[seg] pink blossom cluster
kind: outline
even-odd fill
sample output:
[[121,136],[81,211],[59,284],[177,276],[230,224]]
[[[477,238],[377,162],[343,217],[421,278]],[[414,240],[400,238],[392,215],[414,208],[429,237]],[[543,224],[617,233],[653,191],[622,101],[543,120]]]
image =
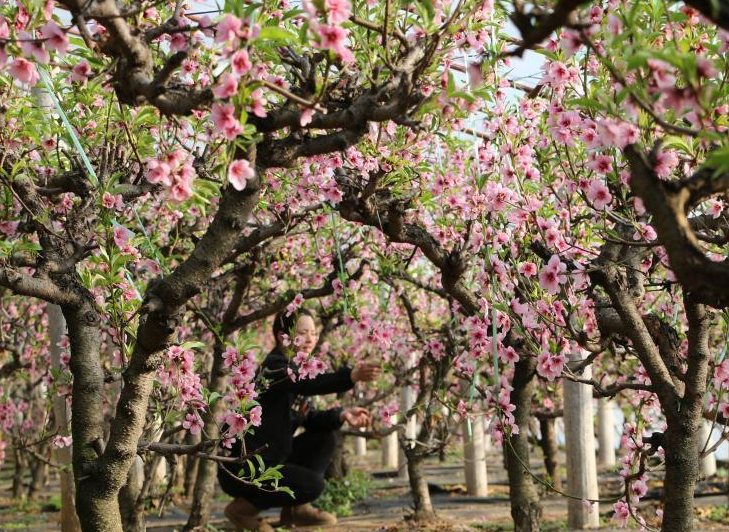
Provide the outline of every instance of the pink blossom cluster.
[[314,378],[319,375],[325,373],[327,369],[327,365],[324,361],[317,357],[309,355],[303,352],[298,352],[293,359],[293,363],[297,369],[297,380]]
[[317,36],[319,48],[333,51],[343,63],[352,63],[355,58],[348,46],[349,30],[339,25],[348,19],[351,14],[351,5],[349,0],[324,0],[324,7],[325,22],[321,23],[317,9],[312,0],[305,0],[301,3],[308,17],[310,30]]
[[[16,36],[20,51],[24,57],[16,56],[11,62],[4,45],[0,45],[0,68],[10,61],[8,73],[21,84],[32,87],[38,82],[39,74],[35,64],[47,64],[51,61],[49,51],[54,51],[59,55],[65,55],[70,43],[64,30],[60,28],[56,22],[50,20],[39,28],[38,37],[34,36],[22,29],[26,25],[16,26],[19,30]],[[11,27],[4,16],[0,14],[0,41],[8,41],[11,37]]]
[[537,373],[551,382],[556,378],[560,376],[567,360],[567,358],[562,351],[556,353],[552,352],[547,346],[543,346],[542,350],[538,356],[537,361]]
[[567,280],[566,271],[566,264],[560,261],[559,256],[555,254],[551,256],[548,262],[540,271],[538,275],[539,282],[539,286],[551,294],[555,295],[559,293],[560,285],[564,284]]
[[258,24],[250,25],[247,20],[244,20],[231,14],[225,14],[222,18],[216,25],[215,42],[219,43],[228,44],[233,48],[238,48],[240,41],[247,41],[257,37],[260,33],[260,27]]
[[136,247],[132,243],[135,235],[132,231],[125,227],[120,225],[116,225],[113,230],[113,240],[115,244],[120,250],[122,253],[133,256],[135,258],[140,258],[140,254]]
[[230,345],[225,348],[223,355],[224,367],[229,369],[232,375],[229,381],[228,391],[225,397],[226,403],[229,407],[220,419],[221,424],[225,424],[229,427],[224,435],[223,445],[229,448],[236,437],[242,436],[249,427],[260,425],[262,412],[260,405],[249,408],[253,399],[257,396],[254,380],[256,373],[256,350],[252,349],[244,352]]
[[286,307],[286,316],[289,316],[297,311],[302,305],[304,301],[303,293],[297,293],[291,301]]
[[[631,517],[635,518],[640,526],[645,526],[645,520],[635,510],[639,502],[648,492],[649,476],[644,473],[636,477],[636,472],[640,459],[640,454],[644,447],[639,431],[639,426],[634,423],[626,423],[621,440],[621,448],[626,449],[627,453],[620,459],[621,467],[620,474],[623,479],[630,479],[628,486],[628,491],[625,498],[616,502],[614,506],[614,518],[621,527],[625,527]],[[664,450],[659,450],[659,456],[663,456]]]
[[728,359],[715,366],[714,371],[713,383],[717,390],[729,389],[729,359]]
[[399,408],[397,403],[389,403],[380,408],[379,412],[379,416],[382,422],[385,427],[390,427],[397,422],[397,415],[399,412]]
[[249,180],[253,179],[255,175],[255,171],[251,166],[248,160],[243,159],[241,160],[236,160],[231,163],[228,169],[228,180],[236,190],[241,191],[245,189]]
[[182,408],[190,406],[197,409],[203,405],[202,387],[199,374],[194,370],[195,360],[194,352],[190,349],[186,349],[178,345],[173,345],[166,349],[163,362],[157,371],[157,379],[163,388],[168,388],[175,392]]
[[160,157],[147,159],[145,177],[151,184],[160,184],[164,186],[168,196],[172,201],[180,203],[191,198],[193,194],[193,182],[197,174],[192,163],[192,158],[186,150],[178,149]]
[[211,109],[210,119],[215,129],[215,136],[221,136],[227,140],[234,140],[244,130],[236,115],[235,105],[228,103],[214,103]]
[[16,418],[25,409],[24,405],[28,405],[22,401],[17,404],[9,397],[0,401],[0,428],[5,432],[7,432],[16,425]]

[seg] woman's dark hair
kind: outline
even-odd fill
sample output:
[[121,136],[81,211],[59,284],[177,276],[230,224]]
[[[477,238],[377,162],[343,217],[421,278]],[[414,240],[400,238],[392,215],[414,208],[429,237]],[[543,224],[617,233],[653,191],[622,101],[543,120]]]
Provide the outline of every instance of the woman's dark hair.
[[313,314],[308,310],[304,308],[301,308],[287,315],[288,311],[284,310],[281,311],[275,316],[273,324],[273,334],[276,341],[278,341],[278,333],[282,332],[288,335],[291,335],[296,325],[298,319],[302,316],[308,316],[314,319]]

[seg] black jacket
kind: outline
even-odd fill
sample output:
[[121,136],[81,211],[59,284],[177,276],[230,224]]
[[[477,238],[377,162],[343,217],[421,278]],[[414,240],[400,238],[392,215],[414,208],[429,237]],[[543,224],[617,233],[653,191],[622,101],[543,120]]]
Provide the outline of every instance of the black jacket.
[[[261,455],[265,462],[270,465],[285,463],[292,451],[293,434],[298,426],[314,430],[335,430],[341,427],[340,416],[342,409],[314,410],[307,401],[301,401],[300,396],[322,395],[347,391],[355,386],[351,378],[352,369],[345,367],[333,372],[322,374],[314,378],[292,381],[286,369],[291,368],[296,375],[296,368],[278,348],[274,348],[265,358],[258,371],[258,379],[266,379],[269,383],[257,399],[262,408],[262,418],[261,425],[253,428],[254,433],[245,435],[246,452],[251,453],[265,445]],[[233,456],[239,456],[241,448],[240,441],[233,445]]]

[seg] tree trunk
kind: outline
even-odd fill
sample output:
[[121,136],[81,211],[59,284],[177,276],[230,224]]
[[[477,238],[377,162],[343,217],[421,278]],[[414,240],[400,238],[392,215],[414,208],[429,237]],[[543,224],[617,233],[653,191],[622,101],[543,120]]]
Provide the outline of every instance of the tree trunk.
[[694,511],[693,507],[695,483],[699,473],[699,458],[696,450],[698,443],[698,423],[686,420],[676,423],[668,422],[666,434],[665,464],[666,470],[664,482],[663,505],[664,510],[662,532],[690,532],[693,528]]
[[348,465],[346,461],[345,438],[340,431],[334,431],[335,441],[335,447],[332,459],[325,473],[325,478],[332,479],[343,480],[348,472]]
[[120,491],[118,497],[121,516],[122,526],[124,532],[145,532],[146,528],[145,509],[145,498],[143,492],[145,469],[141,457],[136,456],[133,464],[128,473],[127,481]]
[[118,501],[116,496],[110,497],[103,492],[101,483],[85,482],[77,487],[76,507],[83,532],[123,532],[121,515]]
[[423,457],[417,454],[417,449],[413,449],[408,455],[407,460],[408,477],[414,504],[415,511],[413,518],[419,523],[426,523],[435,519],[436,515],[433,509],[427,482],[424,472],[424,461]]
[[513,389],[510,396],[512,404],[516,407],[513,413],[516,423],[520,429],[518,434],[512,434],[504,445],[507,459],[507,469],[509,481],[511,510],[515,532],[539,532],[542,511],[537,492],[529,472],[525,467],[529,467],[529,446],[527,430],[530,416],[531,402],[533,391],[533,380],[536,364],[536,358],[530,356],[526,353],[521,353],[521,359],[516,364],[512,385]]
[[28,500],[32,502],[37,502],[43,487],[45,485],[48,473],[48,465],[40,460],[34,459],[31,466],[31,480],[28,489]]
[[[191,512],[183,531],[201,530],[205,528],[210,517],[211,503],[217,480],[217,462],[210,460],[199,460],[197,471],[197,478],[195,482]],[[224,393],[226,382],[226,374],[224,365],[223,354],[225,347],[221,342],[215,342],[209,387],[210,392]],[[212,440],[219,437],[219,428],[216,421],[221,415],[224,404],[223,400],[217,400],[203,416],[203,420],[207,437]]]
[[17,444],[13,446],[13,449],[15,465],[12,486],[12,499],[22,499],[25,493],[23,481],[23,476],[24,476],[27,464],[27,460],[24,453],[19,449]]
[[[424,461],[429,452],[432,428],[432,412],[433,404],[432,400],[428,401],[423,421],[416,437],[417,444],[410,444],[409,440],[401,439],[400,446],[406,455],[407,478],[409,482],[414,505],[414,513],[412,518],[420,524],[426,523],[435,519],[436,515],[433,508],[427,482],[424,471]],[[420,396],[416,399],[422,403],[425,394],[431,394],[431,389],[420,389]],[[406,428],[405,437],[408,437]],[[421,361],[421,372],[423,371]]]
[[[199,464],[199,458],[195,456],[190,455],[178,458],[178,459],[183,465],[184,479],[183,490],[184,496],[186,499],[193,496],[195,486],[198,474]],[[198,444],[201,439],[201,434],[196,435],[189,432],[185,435],[185,444]]]
[[666,471],[664,479],[662,532],[689,532],[693,529],[695,484],[699,474],[700,461],[698,449],[699,443],[700,425],[703,420],[703,408],[706,385],[709,378],[709,362],[712,357],[708,342],[710,319],[705,307],[693,301],[690,295],[684,295],[684,304],[688,325],[688,344],[687,355],[688,365],[685,377],[685,391],[677,409],[669,408],[669,397],[661,401],[666,417],[667,428],[665,434],[665,467]]
[[[62,307],[66,321],[71,349],[70,367],[74,378],[72,397],[73,468],[76,485],[76,509],[83,532],[122,532],[122,524],[118,498],[119,492],[127,477],[128,468],[124,466],[126,460],[133,462],[136,452],[124,457],[124,463],[115,462],[120,456],[107,457],[115,463],[113,467],[99,458],[104,451],[104,419],[102,407],[104,400],[104,375],[100,361],[101,335],[99,325],[99,317],[91,302],[76,308]],[[151,392],[152,374],[150,369],[146,390],[128,389],[129,383],[125,387],[124,394],[147,398]],[[130,406],[146,412],[146,401],[129,404]],[[115,423],[125,424],[118,419],[120,413],[118,409]]]
[[559,470],[558,453],[558,446],[555,425],[555,418],[546,418],[539,418],[541,437],[539,441],[543,454],[546,473],[553,487],[558,490],[561,490],[561,475]]

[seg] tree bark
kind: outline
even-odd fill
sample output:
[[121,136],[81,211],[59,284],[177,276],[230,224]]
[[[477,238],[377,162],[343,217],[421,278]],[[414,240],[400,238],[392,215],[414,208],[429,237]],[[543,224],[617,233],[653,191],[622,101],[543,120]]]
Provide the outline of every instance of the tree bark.
[[[705,419],[700,422],[698,440],[698,452],[701,453],[706,449],[710,448],[712,444],[711,437],[711,431],[712,423]],[[717,470],[716,458],[715,453],[710,453],[700,459],[700,470],[701,476],[705,478],[710,477],[716,474]]]
[[[76,508],[83,532],[123,532],[118,499],[119,491],[126,481],[129,465],[119,464],[103,473],[99,458],[104,452],[103,430],[104,422],[102,409],[104,392],[104,376],[99,357],[101,342],[98,315],[89,300],[77,307],[62,307],[67,324],[71,351],[70,367],[74,377],[72,400],[73,467],[76,484]],[[136,439],[134,448],[126,459],[131,463],[136,455]],[[133,405],[146,409],[146,403]]]
[[340,431],[334,431],[335,441],[335,447],[332,459],[325,473],[325,478],[332,479],[343,480],[347,474],[349,468],[346,459],[345,438]]
[[667,429],[665,435],[665,464],[666,470],[664,482],[663,503],[664,510],[662,532],[690,532],[693,528],[694,511],[693,507],[695,484],[699,474],[700,460],[697,449],[699,444],[700,425],[703,419],[703,402],[706,391],[711,355],[708,344],[709,316],[704,305],[696,303],[689,295],[684,295],[684,303],[688,324],[688,344],[687,357],[688,365],[685,377],[685,391],[680,403],[680,409],[672,410],[665,407]]
[[[431,452],[430,448],[432,428],[432,412],[433,406],[431,389],[421,389],[417,402],[422,405],[424,397],[429,397],[430,401],[427,401],[423,421],[416,437],[417,444],[409,443],[411,439],[405,428],[405,439],[400,441],[400,446],[406,456],[407,477],[409,482],[414,505],[413,519],[421,524],[434,520],[436,516],[433,508],[428,486],[424,471],[424,458]],[[423,364],[421,360],[421,373]]]
[[415,511],[413,517],[418,523],[426,523],[435,519],[436,515],[433,509],[432,503],[426,478],[424,472],[424,460],[422,456],[418,456],[416,452],[410,452],[407,461],[408,477],[414,503]]
[[[48,474],[48,464],[42,461],[34,458],[31,465],[31,480],[28,489],[28,500],[31,502],[37,502],[43,487],[45,485]],[[45,449],[40,452],[44,453]]]
[[512,518],[515,532],[539,532],[542,510],[537,492],[529,472],[525,467],[529,467],[529,444],[527,432],[530,414],[533,391],[533,378],[535,374],[536,359],[523,352],[520,359],[516,364],[512,385],[513,389],[510,396],[512,404],[516,407],[513,413],[517,425],[520,429],[518,434],[512,434],[505,446]]
[[142,494],[145,473],[143,463],[141,458],[137,456],[127,475],[127,481],[120,491],[118,496],[123,532],[144,532],[146,529],[145,502],[146,497]]
[[[179,475],[184,478],[183,489],[184,496],[186,499],[192,497],[194,493],[194,489],[197,481],[200,461],[198,457],[190,455],[178,458],[179,461],[182,466],[182,475]],[[201,435],[196,435],[189,432],[185,435],[185,444],[198,444],[201,440]]]
[[13,446],[14,462],[14,472],[11,490],[13,499],[17,499],[19,500],[23,498],[25,493],[23,479],[27,465],[27,460],[24,452],[16,445]]
[[664,510],[662,532],[689,532],[693,531],[694,508],[693,510],[695,484],[699,471],[699,459],[696,450],[698,443],[698,424],[687,419],[677,423],[669,423],[666,433],[666,446],[665,459],[666,471],[664,479],[663,508]]
[[553,487],[558,490],[561,490],[562,485],[558,459],[558,447],[555,424],[555,418],[551,417],[547,418],[539,418],[539,423],[541,435],[539,442],[543,455],[546,473]]

